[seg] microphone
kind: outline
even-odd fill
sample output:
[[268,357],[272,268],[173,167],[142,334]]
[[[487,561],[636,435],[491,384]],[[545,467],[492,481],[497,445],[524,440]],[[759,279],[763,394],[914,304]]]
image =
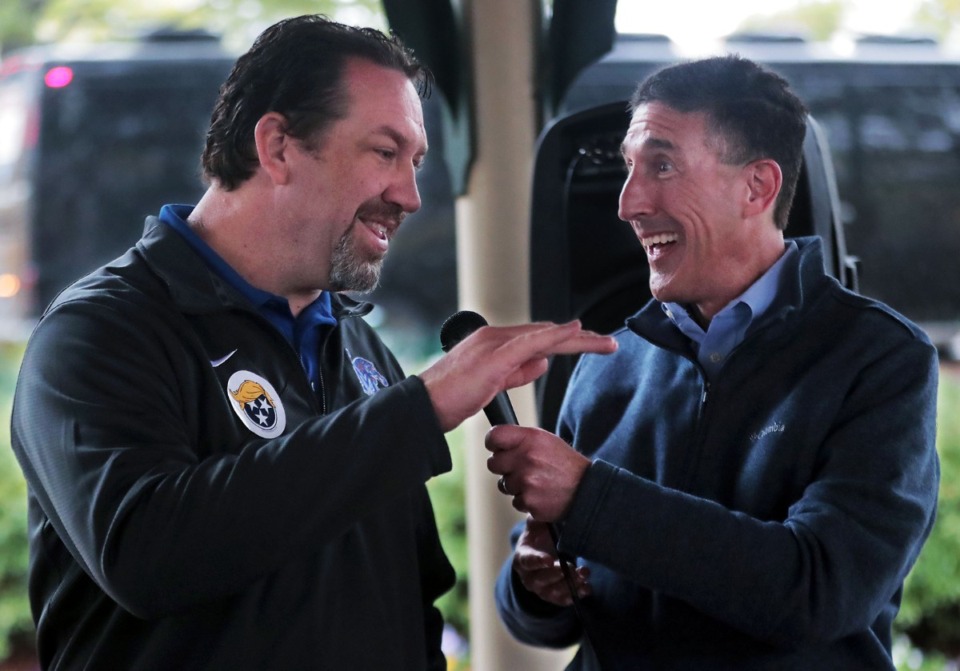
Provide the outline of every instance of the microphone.
[[[441,326],[440,335],[441,348],[444,353],[448,352],[457,344],[479,328],[488,324],[485,318],[476,312],[465,310],[456,313],[447,318]],[[518,424],[518,420],[507,393],[504,391],[499,393],[482,409],[491,425]]]
[[[598,663],[599,668],[611,668],[600,663],[600,659],[590,637],[573,575],[576,559],[567,556],[559,551],[559,532],[556,524],[549,524],[548,528],[559,562],[561,571],[572,600],[573,608],[583,630],[583,638],[582,647],[586,648],[587,656],[592,652]],[[478,329],[489,324],[485,318],[476,312],[465,310],[455,313],[446,319],[440,328],[440,339],[442,352],[447,353],[457,344]],[[497,394],[483,410],[491,425],[520,424],[507,394],[503,391]],[[505,494],[509,493],[504,489],[500,489]]]

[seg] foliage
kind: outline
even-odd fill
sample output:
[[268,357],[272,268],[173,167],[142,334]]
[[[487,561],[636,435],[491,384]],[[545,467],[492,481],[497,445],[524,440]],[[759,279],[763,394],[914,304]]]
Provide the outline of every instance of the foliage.
[[0,47],[5,51],[11,49],[28,45],[34,43],[34,31],[36,20],[42,10],[45,0],[14,0],[0,3]]
[[165,26],[188,30],[202,28],[222,36],[229,47],[239,50],[245,49],[262,29],[281,18],[309,13],[326,14],[344,22],[386,28],[380,0],[195,0],[168,0],[162,3],[151,0],[15,0],[0,4],[0,46],[5,50],[38,42],[77,41],[99,41],[129,37],[159,26]]
[[32,633],[33,629],[27,594],[28,550],[27,546],[26,487],[10,447],[9,426],[10,407],[16,374],[22,351],[20,347],[0,346],[0,416],[3,420],[0,430],[0,659],[4,659],[10,652],[14,642],[26,640]]
[[[854,10],[854,0],[798,0],[793,7],[770,13],[757,13],[747,19],[738,27],[738,31],[781,30],[785,27],[805,35],[809,40],[826,41],[841,32],[847,18]],[[922,0],[904,28],[904,32],[918,32],[931,34],[941,40],[951,37],[951,32],[960,22],[960,0]],[[884,11],[878,5],[877,11]]]
[[906,635],[900,635],[894,638],[893,655],[893,660],[898,671],[956,671],[955,667],[948,667],[946,659],[941,654],[925,652],[914,646]]
[[453,467],[451,472],[430,480],[427,486],[434,506],[437,523],[444,549],[455,569],[457,578],[456,586],[438,601],[438,606],[443,614],[445,622],[451,626],[465,639],[469,633],[468,566],[467,535],[464,496],[464,478],[465,460],[463,452],[463,433],[459,429],[448,434],[447,439],[451,452]]
[[808,0],[799,2],[795,7],[770,14],[757,14],[742,23],[737,31],[759,31],[783,28],[787,26],[812,40],[825,41],[838,31],[849,2],[845,0]]
[[941,482],[939,494],[937,521],[916,565],[907,580],[902,608],[896,626],[907,635],[914,646],[925,652],[941,653],[951,659],[960,659],[960,376],[948,374],[946,367],[941,378],[938,411],[938,435],[937,444],[941,462]]
[[924,0],[916,12],[914,19],[918,27],[928,30],[942,40],[947,39],[960,22],[960,0]]

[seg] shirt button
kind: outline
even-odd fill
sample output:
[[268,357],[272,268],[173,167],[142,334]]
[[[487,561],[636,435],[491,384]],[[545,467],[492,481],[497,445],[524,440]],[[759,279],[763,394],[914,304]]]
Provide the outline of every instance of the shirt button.
[[709,359],[712,363],[720,363],[723,359],[724,357],[719,353],[714,353],[710,354]]

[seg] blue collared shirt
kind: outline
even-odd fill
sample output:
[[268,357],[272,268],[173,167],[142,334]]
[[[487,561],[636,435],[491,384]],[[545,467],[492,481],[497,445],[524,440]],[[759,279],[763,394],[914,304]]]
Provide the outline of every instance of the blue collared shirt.
[[714,316],[705,332],[696,322],[685,307],[677,303],[663,303],[662,307],[667,315],[681,331],[692,341],[698,360],[706,372],[708,379],[714,379],[728,356],[743,340],[751,324],[765,313],[772,303],[779,289],[781,276],[785,267],[797,254],[797,244],[793,241],[787,241],[784,253],[773,266],[742,294],[729,303]]
[[214,272],[245,296],[257,309],[260,314],[278,329],[297,352],[304,368],[315,390],[320,381],[318,345],[323,326],[336,326],[337,321],[332,312],[330,292],[323,291],[319,297],[307,306],[295,317],[291,313],[287,299],[255,287],[245,280],[215,251],[191,229],[186,220],[194,208],[188,205],[163,205],[158,218],[178,232]]

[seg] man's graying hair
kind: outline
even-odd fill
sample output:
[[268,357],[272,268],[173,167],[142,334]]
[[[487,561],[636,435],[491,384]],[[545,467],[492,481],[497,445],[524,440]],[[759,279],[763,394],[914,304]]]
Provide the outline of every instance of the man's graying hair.
[[348,59],[358,58],[402,72],[415,84],[421,96],[428,96],[433,79],[426,67],[420,64],[396,36],[388,36],[377,30],[340,24],[320,15],[307,15],[281,21],[266,29],[255,41],[249,51],[239,58],[220,91],[212,116],[202,157],[204,178],[217,181],[225,190],[233,190],[253,175],[258,163],[254,138],[255,125],[265,113],[274,112],[282,114],[288,122],[287,132],[311,147],[333,122],[346,116],[349,102],[341,77]]
[[660,102],[682,113],[706,113],[709,130],[722,141],[721,161],[733,165],[743,165],[758,159],[772,159],[781,167],[783,183],[775,205],[774,216],[776,224],[781,230],[786,228],[802,162],[802,150],[806,127],[807,110],[783,78],[749,60],[736,56],[721,56],[671,66],[656,72],[640,84],[630,101],[631,114],[644,103]]

